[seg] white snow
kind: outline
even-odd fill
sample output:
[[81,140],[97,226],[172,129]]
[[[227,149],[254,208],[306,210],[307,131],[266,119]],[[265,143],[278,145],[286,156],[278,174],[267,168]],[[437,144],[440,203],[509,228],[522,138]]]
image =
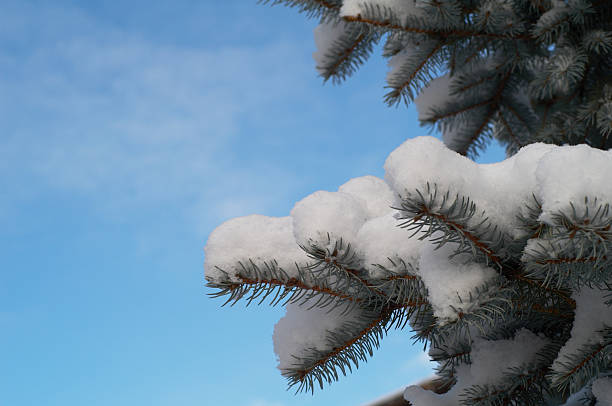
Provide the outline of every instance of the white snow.
[[474,189],[471,185],[471,180],[478,177],[478,165],[472,161],[449,149],[439,140],[433,137],[416,137],[405,142],[391,153],[384,164],[385,170],[385,179],[392,189],[402,196],[412,193],[418,188],[423,189],[426,183],[452,186],[455,191],[463,190],[467,188]]
[[522,232],[517,227],[519,214],[526,214],[525,202],[534,205],[533,192],[540,201],[541,197],[537,195],[537,181],[536,170],[540,159],[556,148],[552,145],[540,143],[534,143],[520,149],[515,155],[498,163],[480,165],[482,172],[482,182],[489,186],[489,190],[481,189],[482,195],[478,195],[478,201],[486,201],[482,208],[486,210],[487,214],[509,234],[514,238],[518,238]]
[[401,264],[401,261],[414,268],[418,267],[418,262],[422,246],[428,243],[420,241],[416,238],[409,238],[413,233],[403,228],[398,227],[399,222],[394,216],[392,212],[384,216],[374,218],[368,221],[362,226],[357,235],[355,246],[362,255],[364,264],[368,269],[370,278],[381,278],[388,276],[379,268],[372,265],[380,265],[395,273],[400,273],[404,270]]
[[366,209],[368,218],[373,218],[385,215],[393,211],[392,206],[397,203],[395,194],[387,184],[381,179],[374,176],[365,176],[354,178],[339,187],[338,191],[349,194],[359,200],[362,205]]
[[558,147],[543,157],[538,164],[536,175],[537,181],[537,194],[542,200],[543,211],[540,220],[546,222],[550,222],[552,213],[561,210],[567,210],[569,201],[573,203],[578,210],[585,210],[584,199],[588,195],[591,204],[596,196],[600,202],[612,203],[612,183],[609,178],[612,171],[612,151],[604,151],[592,148],[586,145],[570,146]]
[[279,362],[278,367],[282,372],[300,363],[294,357],[303,357],[308,350],[313,349],[320,351],[327,351],[333,348],[328,339],[328,331],[337,331],[339,326],[347,322],[356,322],[359,310],[355,309],[346,314],[344,306],[315,307],[309,310],[309,303],[301,305],[295,304],[287,304],[286,313],[275,326],[273,335],[274,351]]
[[297,203],[291,211],[291,216],[293,220],[293,228],[295,239],[301,246],[308,246],[314,244],[324,249],[328,244],[341,239],[346,242],[354,241],[358,231],[368,218],[368,211],[357,198],[350,194],[342,192],[336,192],[318,191],[308,196]]
[[526,146],[513,156],[501,162],[492,164],[477,164],[468,158],[448,149],[441,141],[432,137],[417,137],[407,141],[391,153],[385,163],[385,179],[396,192],[403,196],[413,193],[418,189],[424,192],[426,183],[437,184],[440,192],[450,191],[451,195],[459,194],[470,198],[475,203],[478,210],[483,210],[498,226],[511,235],[515,235],[518,222],[517,215],[523,211],[525,202],[532,202],[532,195],[537,189],[536,169],[541,158],[556,147],[539,143]]
[[452,244],[447,244],[436,250],[432,244],[426,244],[422,248],[418,272],[428,290],[428,299],[432,305],[434,313],[440,325],[457,320],[459,312],[467,313],[479,304],[475,294],[470,301],[470,292],[497,276],[497,271],[482,264],[466,262],[466,255],[455,256],[452,260],[448,258],[453,252]]
[[[420,276],[428,291],[428,299],[440,324],[457,320],[458,311],[467,312],[479,304],[476,295],[470,300],[470,292],[498,275],[496,270],[470,261],[469,257],[459,256],[448,259],[453,248],[449,243],[435,251],[430,242],[409,238],[411,231],[398,227],[401,222],[392,207],[398,207],[400,198],[425,189],[425,184],[438,185],[439,191],[468,197],[499,227],[514,239],[519,237],[517,216],[525,211],[525,202],[532,203],[532,193],[542,205],[541,221],[549,221],[553,212],[567,210],[571,201],[580,209],[585,196],[596,197],[600,203],[612,203],[612,189],[609,176],[612,171],[612,151],[601,151],[585,146],[557,146],[533,143],[501,163],[480,165],[446,148],[442,142],[432,137],[416,137],[405,142],[390,154],[385,163],[385,181],[372,176],[353,179],[341,186],[337,192],[317,191],[295,204],[290,217],[274,218],[256,215],[238,218],[224,223],[211,234],[205,249],[205,271],[207,279],[213,281],[238,281],[239,262],[253,261],[257,264],[274,260],[287,272],[295,272],[295,263],[304,264],[310,260],[298,245],[316,244],[322,248],[340,239],[354,247],[361,264],[369,270],[371,279],[386,276],[373,264],[380,264],[396,272],[390,261],[405,261]],[[477,338],[473,344],[472,365],[460,365],[457,371],[458,384],[446,395],[437,395],[417,387],[409,387],[404,394],[415,405],[457,405],[461,391],[472,385],[495,384],[508,367],[530,361],[547,340],[523,329],[511,340],[487,341]],[[339,314],[343,309],[309,309],[292,304],[275,328],[274,343],[281,370],[290,368],[295,359],[290,354],[301,356],[307,348],[330,349],[325,334],[356,315]],[[578,305],[571,337],[561,350],[560,359],[552,367],[558,369],[565,356],[576,352],[580,346],[602,339],[597,333],[605,324],[612,325],[612,313],[605,303],[603,291],[585,287],[572,294]],[[610,399],[610,378],[601,378],[594,386],[602,404]],[[526,252],[545,241],[529,240]]]
[[344,0],[340,12],[340,16],[355,16],[364,14],[368,6],[373,8],[377,6],[391,10],[400,21],[404,21],[410,16],[423,16],[424,12],[416,0]]
[[557,360],[552,365],[552,370],[564,370],[560,364],[565,361],[567,356],[577,353],[583,345],[588,345],[596,343],[603,339],[602,335],[597,332],[605,327],[603,326],[612,326],[612,312],[609,306],[605,305],[606,295],[610,293],[596,288],[591,288],[584,286],[572,295],[573,298],[576,302],[575,319],[571,333],[571,337],[560,350]]
[[596,398],[597,402],[596,406],[612,406],[612,377],[604,377],[598,379],[593,382],[592,389],[593,394]]
[[[308,262],[308,258],[295,242],[293,235],[292,219],[288,217],[277,218],[258,215],[250,215],[229,220],[219,226],[210,234],[205,249],[205,262],[204,266],[206,279],[210,281],[240,281],[235,276],[240,269],[239,262],[246,263],[252,261],[257,265],[261,265],[266,261],[276,260],[279,266],[290,275],[296,271],[296,263],[303,265]],[[219,268],[229,274],[224,274]]]
[[327,72],[321,67],[326,65],[328,56],[334,47],[334,43],[340,39],[345,32],[346,24],[344,21],[325,21],[318,25],[314,30],[314,38],[317,51],[312,54],[313,58],[315,61],[317,70],[320,74],[324,74]]
[[473,342],[471,356],[472,364],[462,364],[457,369],[457,382],[448,393],[439,395],[416,386],[409,386],[404,393],[404,398],[411,402],[413,406],[455,406],[460,404],[461,394],[466,388],[475,385],[496,385],[501,381],[505,372],[509,372],[508,369],[528,364],[535,361],[537,352],[549,342],[545,338],[538,336],[526,329],[518,330],[513,339],[490,341],[478,339]]

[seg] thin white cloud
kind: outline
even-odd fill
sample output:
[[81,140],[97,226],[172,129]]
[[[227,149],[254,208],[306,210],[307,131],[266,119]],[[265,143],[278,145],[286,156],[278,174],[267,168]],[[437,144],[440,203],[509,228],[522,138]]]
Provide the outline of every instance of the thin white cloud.
[[[9,113],[0,125],[3,136],[0,145],[0,167],[6,177],[0,184],[15,190],[13,194],[34,195],[42,188],[85,196],[104,210],[118,211],[167,202],[191,205],[208,203],[214,195],[218,199],[209,212],[217,216],[236,215],[238,201],[230,199],[231,189],[245,183],[255,185],[267,182],[265,173],[247,172],[235,166],[232,148],[239,147],[245,120],[256,120],[272,111],[279,110],[297,93],[306,96],[306,90],[299,87],[303,77],[312,76],[311,67],[299,50],[281,40],[252,47],[226,47],[211,49],[173,45],[161,45],[96,20],[76,9],[33,7],[25,5],[19,9],[8,10],[4,19],[13,21],[0,32],[2,43],[19,42],[15,47],[0,47],[0,59],[5,67],[0,79],[0,108]],[[256,206],[269,205],[269,199],[250,190],[251,196],[241,195],[240,200],[258,202]],[[291,184],[291,174],[284,177]],[[32,35],[29,27],[37,27]]]

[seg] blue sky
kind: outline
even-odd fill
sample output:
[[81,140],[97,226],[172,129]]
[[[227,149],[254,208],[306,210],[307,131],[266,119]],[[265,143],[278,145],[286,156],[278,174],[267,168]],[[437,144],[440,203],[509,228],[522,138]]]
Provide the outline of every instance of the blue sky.
[[[392,332],[372,359],[352,375],[312,396],[285,391],[285,382],[276,369],[271,337],[274,323],[283,315],[283,309],[263,306],[220,308],[221,301],[208,298],[203,276],[203,247],[210,232],[224,220],[249,213],[286,216],[296,201],[317,190],[334,190],[349,178],[370,174],[381,176],[385,157],[406,138],[427,134],[417,123],[414,107],[387,108],[383,103],[385,66],[379,51],[362,70],[342,86],[323,85],[314,68],[312,30],[317,23],[291,9],[240,1],[93,1],[4,1],[0,2],[0,360],[0,405],[220,405],[263,406],[360,404],[430,374],[419,347],[411,346],[410,331]],[[493,148],[482,161],[501,160],[501,149]]]

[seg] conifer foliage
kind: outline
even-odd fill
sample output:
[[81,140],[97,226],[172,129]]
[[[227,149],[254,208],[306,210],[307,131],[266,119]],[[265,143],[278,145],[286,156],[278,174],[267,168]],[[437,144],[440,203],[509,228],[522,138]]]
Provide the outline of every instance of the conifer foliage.
[[[274,345],[282,375],[299,391],[322,387],[367,361],[390,328],[412,329],[415,340],[424,344],[436,366],[441,394],[410,386],[403,396],[414,405],[604,405],[612,401],[612,181],[612,1],[602,0],[275,0],[321,20],[315,32],[317,70],[324,79],[340,82],[352,74],[370,56],[376,44],[383,42],[383,55],[389,59],[387,104],[416,102],[421,122],[440,130],[445,144],[432,137],[411,138],[391,153],[385,164],[385,181],[371,176],[352,179],[334,192],[317,191],[296,204],[289,217],[276,218],[254,215],[231,220],[216,228],[206,244],[205,272],[208,285],[229,304],[241,300],[287,306],[287,315],[275,326]],[[479,165],[471,161],[493,137],[506,144],[508,159],[494,165]]]

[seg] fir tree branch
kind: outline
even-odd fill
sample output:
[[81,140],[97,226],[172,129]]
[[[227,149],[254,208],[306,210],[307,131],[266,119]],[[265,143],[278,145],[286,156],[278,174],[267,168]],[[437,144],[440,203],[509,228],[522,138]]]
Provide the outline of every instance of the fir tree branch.
[[504,127],[506,129],[512,140],[519,148],[523,146],[522,144],[512,130],[512,129],[506,120],[503,116],[503,114],[501,110],[498,111],[498,116]]
[[488,38],[514,40],[522,40],[529,39],[529,36],[525,34],[515,35],[490,33],[481,31],[459,30],[438,30],[416,27],[412,27],[406,26],[387,20],[380,21],[362,16],[359,14],[355,16],[342,16],[343,19],[350,22],[358,22],[389,30],[406,32],[411,33],[426,34],[433,37],[440,37],[447,38],[451,37],[468,38],[481,37]]
[[[523,125],[526,129],[531,127],[525,119],[508,103],[504,103],[504,108],[508,109]],[[524,144],[519,144],[520,147],[524,146]]]
[[488,385],[481,386],[475,385],[463,391],[461,405],[480,406],[522,404],[528,404],[533,405],[544,404],[544,399],[543,394],[547,388],[545,377],[548,370],[548,366],[541,366],[534,369],[530,369],[528,373],[522,373],[523,368],[512,368],[513,373],[509,373],[506,377],[507,385],[497,385],[492,387]]
[[478,220],[473,219],[477,212],[476,206],[470,199],[457,194],[452,198],[449,190],[445,193],[439,193],[437,184],[432,185],[427,183],[424,191],[417,190],[403,198],[399,209],[403,214],[401,226],[417,233],[426,229],[420,239],[431,237],[434,233],[441,231],[443,236],[433,238],[432,243],[442,245],[448,242],[458,243],[459,247],[457,252],[462,251],[466,244],[471,248],[472,253],[483,258],[485,263],[492,263],[502,269],[503,258],[497,253],[504,253],[509,247],[509,240],[496,226],[492,225],[483,213],[479,213]]
[[389,86],[393,88],[393,90],[385,95],[385,101],[389,104],[396,103],[400,100],[400,96],[404,93],[405,89],[411,85],[415,79],[426,65],[430,62],[434,55],[441,49],[443,45],[442,41],[437,42],[422,60],[412,71],[408,77],[404,82],[396,86]]
[[362,32],[353,42],[349,47],[343,50],[340,54],[340,58],[332,65],[327,69],[329,73],[325,76],[330,77],[336,75],[340,66],[348,61],[351,55],[359,45],[366,37]]
[[[270,290],[277,286],[286,289],[287,293],[284,292],[280,296],[284,296],[288,293],[295,291],[296,287],[298,289],[321,293],[344,300],[352,301],[358,303],[364,299],[353,297],[349,295],[337,292],[329,288],[313,285],[307,285],[301,281],[295,278],[290,278],[286,281],[282,281],[277,279],[261,280],[250,279],[239,275],[241,283],[232,284],[228,286],[228,289],[233,290],[238,289],[242,286],[247,285],[254,285],[253,290],[264,288],[264,289],[269,288]],[[290,298],[287,302],[291,302]]]
[[308,361],[302,366],[284,370],[283,374],[289,381],[289,388],[298,385],[297,393],[304,390],[313,391],[315,382],[322,388],[324,382],[330,383],[338,378],[337,367],[345,375],[347,369],[351,371],[353,364],[356,368],[360,361],[367,361],[367,355],[372,355],[374,348],[378,348],[380,339],[384,336],[388,328],[389,323],[395,321],[399,316],[393,314],[397,309],[388,307],[358,330],[351,333],[350,328],[342,327],[338,333],[328,332],[330,341],[336,343],[331,350],[324,352],[316,351],[306,359],[296,358],[300,361]]
[[556,360],[550,373],[549,378],[554,386],[561,392],[565,393],[569,392],[574,393],[582,388],[585,383],[593,376],[595,376],[601,371],[609,370],[612,366],[611,362],[612,356],[612,328],[606,327],[596,333],[601,335],[601,339],[593,343],[582,345],[576,353],[562,355]]
[[[313,307],[325,307],[333,304],[338,305],[343,303],[347,305],[347,310],[358,304],[362,306],[372,301],[371,292],[354,281],[340,278],[332,282],[327,278],[315,275],[310,267],[296,270],[297,276],[291,276],[281,268],[278,267],[274,261],[265,263],[261,267],[252,262],[246,263],[238,263],[238,271],[233,274],[239,282],[232,279],[225,281],[209,281],[208,286],[219,290],[208,295],[214,297],[229,296],[223,305],[230,303],[234,304],[241,299],[247,300],[247,305],[259,298],[259,305],[271,296],[270,305],[310,301],[317,295],[318,300],[314,302]],[[341,299],[339,303],[334,298]]]
[[575,309],[577,303],[573,299],[568,296],[566,291],[561,290],[552,288],[548,286],[544,285],[539,281],[529,278],[523,275],[518,273],[514,273],[514,278],[520,281],[525,282],[539,289],[541,289],[547,292],[550,292],[556,295],[564,301],[571,306],[572,309]]

